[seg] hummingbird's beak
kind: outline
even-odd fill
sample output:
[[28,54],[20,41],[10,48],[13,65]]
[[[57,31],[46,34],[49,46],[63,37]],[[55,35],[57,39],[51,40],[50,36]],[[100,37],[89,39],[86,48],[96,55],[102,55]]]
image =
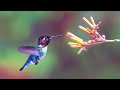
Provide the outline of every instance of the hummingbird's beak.
[[54,36],[50,36],[50,38],[48,39],[51,39],[57,37],[61,37],[63,35],[58,35]]

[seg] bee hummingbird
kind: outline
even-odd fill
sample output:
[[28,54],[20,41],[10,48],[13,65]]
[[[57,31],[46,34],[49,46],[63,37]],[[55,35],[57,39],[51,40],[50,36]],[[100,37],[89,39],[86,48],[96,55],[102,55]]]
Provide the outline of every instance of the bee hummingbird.
[[59,37],[63,35],[57,35],[55,36],[42,36],[38,38],[38,45],[36,46],[22,46],[18,47],[18,51],[25,54],[30,54],[27,60],[23,66],[21,67],[19,71],[21,71],[29,65],[32,64],[37,65],[39,61],[41,61],[46,55],[48,46],[47,48],[47,46],[50,42],[50,40],[56,37]]

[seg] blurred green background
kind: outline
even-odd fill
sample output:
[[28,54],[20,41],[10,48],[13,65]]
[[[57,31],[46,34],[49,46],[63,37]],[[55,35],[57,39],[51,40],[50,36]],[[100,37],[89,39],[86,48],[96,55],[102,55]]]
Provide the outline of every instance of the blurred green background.
[[[116,79],[120,78],[120,42],[102,44],[87,48],[87,52],[83,52],[79,55],[77,55],[77,53],[79,49],[75,49],[71,48],[66,44],[71,40],[65,36],[67,32],[71,32],[78,36],[86,41],[90,39],[89,35],[78,28],[79,24],[85,27],[89,27],[88,26],[82,19],[82,17],[86,17],[88,20],[91,15],[94,19],[97,24],[100,20],[102,23],[99,30],[100,34],[105,34],[107,39],[119,39],[120,37],[120,12],[118,11],[0,11],[0,79]],[[29,55],[21,53],[17,51],[17,48],[22,45],[37,45],[37,40],[39,36],[46,35],[50,36],[53,35],[58,35],[56,34],[61,34],[64,36],[60,38],[57,38],[51,41],[48,47],[48,52],[45,58],[37,65],[31,65],[26,68],[22,71],[20,72],[19,70],[25,62],[27,59]]]

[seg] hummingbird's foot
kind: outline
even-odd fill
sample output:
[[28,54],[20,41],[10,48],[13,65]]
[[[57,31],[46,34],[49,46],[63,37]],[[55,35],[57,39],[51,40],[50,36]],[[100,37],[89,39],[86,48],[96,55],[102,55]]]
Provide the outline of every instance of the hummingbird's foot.
[[38,63],[38,61],[35,61],[35,65],[39,64]]
[[34,64],[37,65],[38,63],[37,58],[35,61],[34,59]]
[[37,65],[38,63],[39,57],[36,57],[35,61],[34,59],[34,64]]

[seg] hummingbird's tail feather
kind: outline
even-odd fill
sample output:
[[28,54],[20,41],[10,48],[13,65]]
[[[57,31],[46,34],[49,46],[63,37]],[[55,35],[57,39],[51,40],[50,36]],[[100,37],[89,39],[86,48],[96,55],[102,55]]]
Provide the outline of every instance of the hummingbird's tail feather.
[[25,63],[19,70],[20,71],[21,71],[26,67],[27,67]]
[[28,59],[23,66],[18,70],[21,71],[25,68],[30,64],[28,61]]
[[[34,60],[36,56],[32,55],[30,55],[25,63],[19,70],[20,71],[21,71],[25,68],[29,66],[31,64],[36,64],[32,61]],[[37,65],[37,62],[36,63]]]
[[18,70],[21,71],[24,69],[24,68],[23,67]]

